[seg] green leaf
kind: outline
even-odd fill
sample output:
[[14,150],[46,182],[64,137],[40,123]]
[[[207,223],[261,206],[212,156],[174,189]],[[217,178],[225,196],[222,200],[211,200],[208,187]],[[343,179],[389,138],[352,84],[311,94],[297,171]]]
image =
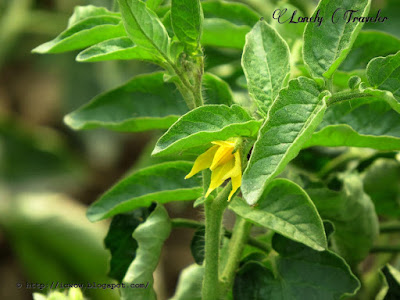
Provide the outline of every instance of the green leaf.
[[200,46],[199,44],[202,32],[202,24],[204,16],[203,15],[202,8],[200,4],[200,0],[172,0],[171,7],[171,20],[173,29],[175,34],[180,41],[189,46],[192,50],[196,50]]
[[68,149],[66,141],[59,133],[45,128],[25,124],[15,118],[7,118],[3,115],[0,119],[0,181],[6,184],[7,188],[14,189],[19,192],[25,186],[29,183],[40,184],[41,188],[46,189],[50,189],[63,186],[66,188],[76,184],[83,179],[83,160],[79,159]]
[[112,220],[106,237],[104,241],[105,247],[110,250],[111,255],[109,276],[121,283],[129,267],[136,255],[136,251],[138,246],[137,241],[132,236],[133,231],[146,219],[149,214],[149,209],[145,208],[141,208],[129,213],[116,215]]
[[391,92],[396,99],[400,102],[400,50],[396,54],[385,57],[377,57],[370,61],[367,67],[367,77],[370,84],[374,87],[383,90]]
[[182,97],[173,84],[164,82],[162,72],[136,76],[131,80],[123,85],[113,90],[103,93],[96,97],[89,103],[75,111],[67,115],[64,120],[67,125],[76,130],[97,128],[103,127],[118,131],[124,131],[135,132],[156,129],[167,129],[183,114],[188,110]]
[[369,195],[374,203],[377,214],[387,217],[393,217],[397,218],[400,217],[400,185],[398,184],[400,181],[400,165],[396,160],[381,158],[374,161],[363,173],[363,180],[365,192]]
[[303,55],[304,61],[314,77],[321,78],[325,77],[330,78],[334,72],[344,60],[351,49],[354,42],[363,24],[362,22],[351,22],[347,23],[347,19],[344,18],[345,11],[350,10],[358,11],[352,16],[367,16],[370,5],[370,0],[356,0],[352,1],[342,0],[333,1],[327,0],[321,0],[314,13],[313,18],[317,15],[324,18],[320,26],[319,22],[307,23],[304,34],[304,44]]
[[[289,3],[285,3],[284,7],[280,8],[282,10],[276,12],[275,15],[277,18],[281,12],[282,14],[282,19],[278,20],[273,18],[271,19],[269,24],[281,35],[291,48],[294,46],[294,42],[303,38],[304,30],[306,23],[295,23],[298,17],[304,17],[306,16],[298,7],[294,6]],[[295,14],[294,21],[293,23],[290,23],[290,19],[293,14]],[[287,21],[283,24],[282,21]],[[286,8],[286,12],[282,12],[285,10]],[[273,16],[273,12],[271,15]],[[298,5],[298,3],[295,4]]]
[[342,174],[339,178],[343,183],[343,188],[339,191],[330,190],[325,187],[315,187],[305,188],[308,194],[316,206],[322,218],[331,221],[335,227],[335,231],[330,239],[333,241],[333,247],[349,264],[354,265],[363,260],[369,253],[369,251],[378,235],[379,227],[378,218],[375,211],[373,203],[368,195],[364,192],[363,183],[358,175],[354,174]]
[[80,62],[94,62],[110,60],[140,60],[154,63],[159,64],[161,60],[156,56],[155,56],[146,49],[138,46],[133,43],[128,37],[121,37],[119,38],[111,39],[92,46],[79,53],[76,60]]
[[200,227],[202,228],[197,229],[194,234],[190,245],[190,249],[193,257],[196,263],[197,264],[201,266],[203,264],[205,253],[205,248],[204,250],[205,244],[205,227]]
[[400,296],[400,271],[388,264],[383,268],[383,270],[382,271],[386,279],[387,287],[384,299],[398,299]]
[[183,269],[180,275],[175,294],[170,300],[202,300],[202,296],[201,292],[204,273],[204,267],[193,264]]
[[396,111],[399,115],[400,113],[400,103],[398,95],[394,95],[391,91],[374,89],[369,87],[365,88],[364,87],[362,83],[361,85],[360,90],[365,93],[370,95],[381,101],[384,101],[390,105],[392,109]]
[[177,201],[194,200],[202,195],[202,184],[201,180],[198,176],[185,180],[184,178],[190,171],[193,165],[191,162],[179,161],[173,161],[152,166],[140,170],[125,177],[115,185],[90,206],[87,212],[87,216],[92,222],[107,218],[120,213],[128,212],[140,207],[149,207],[153,201],[160,203],[165,203],[173,201]]
[[[164,73],[159,72],[155,73],[147,74],[137,76],[121,86],[106,92],[95,97],[87,104],[65,116],[64,121],[67,125],[76,130],[80,130],[100,128],[106,128],[117,131],[132,132],[137,132],[158,129],[168,129],[181,115],[185,114],[188,110],[184,100],[174,84],[164,82]],[[206,73],[203,81],[204,97],[208,103],[217,104],[231,104],[234,100],[229,86],[223,81],[214,75]],[[145,101],[146,105],[142,105]]]
[[217,18],[226,20],[234,24],[239,25],[246,25],[250,27],[253,27],[260,17],[257,12],[253,10],[248,6],[242,3],[236,2],[237,3],[215,0],[208,1],[202,1],[202,6],[204,13],[205,18]]
[[254,204],[261,196],[265,188],[285,167],[292,159],[296,157],[302,146],[311,136],[313,132],[322,120],[326,107],[326,94],[320,92],[316,83],[312,80],[301,76],[300,78],[290,81],[288,87],[281,90],[278,97],[271,107],[266,120],[259,132],[259,136],[254,146],[250,160],[244,174],[241,189],[244,197],[249,204]]
[[304,190],[296,184],[286,179],[274,179],[268,186],[259,200],[256,206],[252,207],[237,197],[231,204],[230,208],[238,215],[258,225],[266,227],[291,239],[304,244],[316,250],[321,251],[328,247],[322,221],[313,203]]
[[357,103],[363,99],[357,99],[349,103],[341,103],[331,106],[327,111],[322,122],[312,137],[303,147],[318,146],[336,147],[338,146],[367,147],[379,150],[400,150],[400,117],[386,102],[366,100],[366,104],[358,106]]
[[[7,191],[2,188],[2,196],[0,204],[0,225],[4,234],[11,237],[9,241],[15,252],[16,257],[33,282],[38,282],[50,286],[54,279],[67,283],[71,280],[75,280],[75,283],[99,283],[106,284],[113,283],[106,275],[108,266],[109,256],[104,247],[103,240],[107,230],[107,224],[103,223],[92,224],[85,218],[86,206],[67,195],[59,192],[46,192],[44,188],[39,192],[25,192],[21,189],[16,193],[5,195]],[[119,300],[117,289],[93,289],[87,288],[84,295],[90,299],[103,300]],[[50,290],[45,288],[41,292],[46,292]]]
[[264,21],[260,21],[254,27],[246,36],[246,43],[243,51],[242,64],[247,81],[249,92],[256,102],[260,110],[267,113],[272,103],[278,95],[279,91],[287,82],[290,71],[290,64],[289,49],[287,44],[277,32]]
[[205,73],[202,80],[203,88],[203,95],[204,101],[208,104],[224,104],[229,106],[233,104],[233,95],[229,85],[226,82],[215,75],[210,73]]
[[145,3],[140,0],[118,0],[126,32],[133,42],[137,45],[150,50],[154,52],[154,54],[159,55],[164,59],[168,60],[170,56],[169,54],[170,46],[170,39],[165,28],[155,13],[147,8]]
[[363,82],[367,81],[365,73],[365,70],[354,70],[346,72],[347,71],[337,70],[334,75],[333,78],[333,82],[334,86],[339,88],[340,89],[346,89],[349,87],[348,84],[349,79],[354,76],[360,77]]
[[[136,257],[131,264],[123,281],[127,287],[122,289],[121,290],[121,300],[140,299],[153,300],[157,299],[153,286],[154,281],[153,274],[158,264],[163,244],[170,234],[171,229],[171,225],[167,211],[162,205],[157,205],[157,206],[144,223],[138,226],[133,233],[133,238],[137,241],[138,245],[136,253]],[[131,285],[136,285],[144,283],[145,287],[139,288],[131,287]]]
[[390,54],[395,53],[400,49],[400,39],[396,38],[396,37],[386,33],[377,31],[361,31],[356,39],[350,52],[340,67],[341,70],[346,71],[351,71],[354,69],[365,69],[369,61],[375,57],[380,56],[385,56]]
[[356,277],[352,273],[349,267],[344,260],[332,252],[328,250],[321,252],[316,251],[280,236],[275,235],[273,239],[273,247],[280,254],[274,259],[276,267],[276,277],[271,270],[260,263],[256,262],[248,262],[239,270],[234,283],[233,291],[234,299],[258,300],[277,299],[289,299],[293,300],[314,299],[342,299],[341,297],[345,295],[354,295],[359,288],[360,284]]
[[381,269],[378,273],[379,287],[380,285],[379,290],[375,298],[375,300],[384,300],[389,288],[388,283],[385,276],[382,271]]
[[147,0],[146,3],[147,7],[151,10],[155,11],[161,4],[164,1],[162,0]]
[[39,46],[31,51],[35,53],[58,53],[70,51],[87,47],[109,39],[126,36],[126,33],[121,22],[121,18],[119,14],[108,11],[104,8],[89,5],[87,6],[80,6],[76,7],[74,13],[69,20],[67,29],[54,39]]
[[201,41],[201,45],[208,46],[221,47],[228,48],[243,49],[245,42],[245,37],[247,33],[251,30],[251,27],[244,25],[237,25],[228,21],[223,19],[213,18],[209,18],[204,20],[203,27],[203,33]]
[[222,1],[203,1],[202,6],[205,18],[203,26],[202,45],[230,48],[242,49],[245,43],[245,36],[257,22],[260,16],[246,5],[241,3],[234,3]]
[[222,140],[226,140],[231,137],[253,137],[256,135],[261,122],[252,119],[248,113],[238,105],[234,105],[230,107],[223,105],[205,105],[191,111],[179,118],[170,128],[158,141],[152,155],[165,155],[179,153],[192,148],[200,147],[204,150],[211,145],[211,141]]

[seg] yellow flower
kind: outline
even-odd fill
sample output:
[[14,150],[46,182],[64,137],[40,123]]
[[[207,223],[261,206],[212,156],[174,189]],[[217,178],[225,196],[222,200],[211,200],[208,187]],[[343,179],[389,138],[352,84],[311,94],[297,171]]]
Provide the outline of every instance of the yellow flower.
[[231,178],[232,182],[232,189],[227,200],[230,201],[233,195],[241,185],[241,180],[242,174],[240,152],[238,146],[241,142],[241,138],[232,138],[225,141],[216,141],[212,142],[213,146],[196,159],[192,169],[185,179],[187,179],[199,172],[208,168],[212,171],[210,186],[207,191],[205,196],[208,197],[211,192],[221,185],[222,185],[225,180]]

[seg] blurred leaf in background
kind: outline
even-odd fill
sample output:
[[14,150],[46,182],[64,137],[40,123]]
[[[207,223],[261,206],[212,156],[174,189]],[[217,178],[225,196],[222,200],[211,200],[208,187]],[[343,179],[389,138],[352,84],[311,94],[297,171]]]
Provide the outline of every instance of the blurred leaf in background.
[[[72,131],[63,124],[62,116],[84,104],[100,92],[116,86],[136,74],[156,70],[153,66],[135,62],[103,62],[95,65],[72,63],[74,54],[66,54],[60,57],[31,55],[31,48],[54,37],[65,28],[69,17],[75,6],[92,4],[113,10],[113,0],[67,0],[0,0],[0,246],[0,282],[0,299],[31,299],[34,291],[46,294],[47,290],[16,289],[16,282],[52,283],[57,281],[67,283],[109,283],[111,279],[107,277],[109,253],[102,244],[109,224],[100,223],[92,224],[86,219],[86,204],[91,202],[129,168],[149,138],[145,135],[125,135],[100,130],[78,133]],[[108,289],[82,289],[83,295],[92,299],[118,299],[118,291]]]

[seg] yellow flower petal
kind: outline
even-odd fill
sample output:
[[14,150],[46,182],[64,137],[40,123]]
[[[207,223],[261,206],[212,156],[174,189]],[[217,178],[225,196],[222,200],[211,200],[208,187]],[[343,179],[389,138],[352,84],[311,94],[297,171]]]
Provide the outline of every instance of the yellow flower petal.
[[229,141],[214,141],[211,143],[216,145],[230,147],[235,147],[235,142]]
[[231,177],[232,185],[232,190],[230,194],[229,193],[228,201],[230,201],[233,195],[241,185],[242,170],[241,169],[241,159],[239,150],[233,155],[235,156],[235,160],[234,167],[230,173],[229,176]]
[[242,174],[242,168],[240,152],[239,150],[234,153],[235,162],[234,165],[234,170],[233,168],[232,173],[230,177],[238,176],[238,175]]
[[234,147],[228,146],[219,146],[218,150],[216,152],[211,165],[210,168],[211,172],[212,171],[219,166],[220,166],[226,163],[234,158],[234,157],[232,153],[234,149]]
[[214,170],[212,172],[210,185],[205,196],[208,197],[209,194],[215,189],[221,185],[228,177],[226,175],[230,173],[234,167],[234,162],[235,161],[231,160],[230,161],[218,167]]
[[240,153],[238,150],[236,153],[235,151],[233,163],[234,164],[233,168],[224,175],[223,178],[224,181],[229,178],[236,176],[237,176],[242,173],[241,170],[241,162]]
[[242,177],[240,173],[239,175],[232,177],[232,189],[228,197],[228,201],[230,201],[235,192],[236,192],[241,185]]
[[196,159],[194,164],[190,172],[185,178],[186,179],[187,179],[199,172],[210,167],[212,163],[215,154],[219,147],[220,146],[214,146],[212,147],[202,154]]

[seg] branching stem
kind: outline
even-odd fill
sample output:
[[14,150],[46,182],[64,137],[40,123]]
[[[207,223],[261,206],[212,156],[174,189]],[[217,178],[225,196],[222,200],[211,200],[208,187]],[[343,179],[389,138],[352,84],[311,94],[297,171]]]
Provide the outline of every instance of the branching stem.
[[374,97],[373,96],[367,93],[353,92],[339,92],[341,93],[337,93],[333,94],[329,101],[328,100],[327,106],[331,106],[331,105],[355,99],[370,97]]
[[219,268],[219,254],[221,231],[221,226],[223,213],[228,204],[227,200],[232,186],[230,182],[218,195],[215,199],[207,199],[205,203],[205,259],[204,264],[205,268],[202,292],[202,300],[215,300],[219,299],[220,291],[219,281],[218,280],[219,276],[218,272]]
[[[171,219],[172,226],[175,228],[188,228],[195,229],[204,228],[205,226],[202,222],[181,218],[173,218],[175,219]],[[250,236],[247,240],[247,244],[254,247],[259,249],[265,252],[270,252],[271,248],[270,245],[258,240],[255,238]],[[224,229],[224,236],[228,238],[231,238],[233,234],[231,230]]]
[[221,283],[221,295],[226,295],[232,287],[233,282],[235,273],[237,268],[238,268],[241,256],[249,235],[251,227],[251,224],[241,217],[237,216],[236,223],[234,228],[232,237],[229,243],[229,250],[230,248],[228,259],[225,266],[220,279]]

